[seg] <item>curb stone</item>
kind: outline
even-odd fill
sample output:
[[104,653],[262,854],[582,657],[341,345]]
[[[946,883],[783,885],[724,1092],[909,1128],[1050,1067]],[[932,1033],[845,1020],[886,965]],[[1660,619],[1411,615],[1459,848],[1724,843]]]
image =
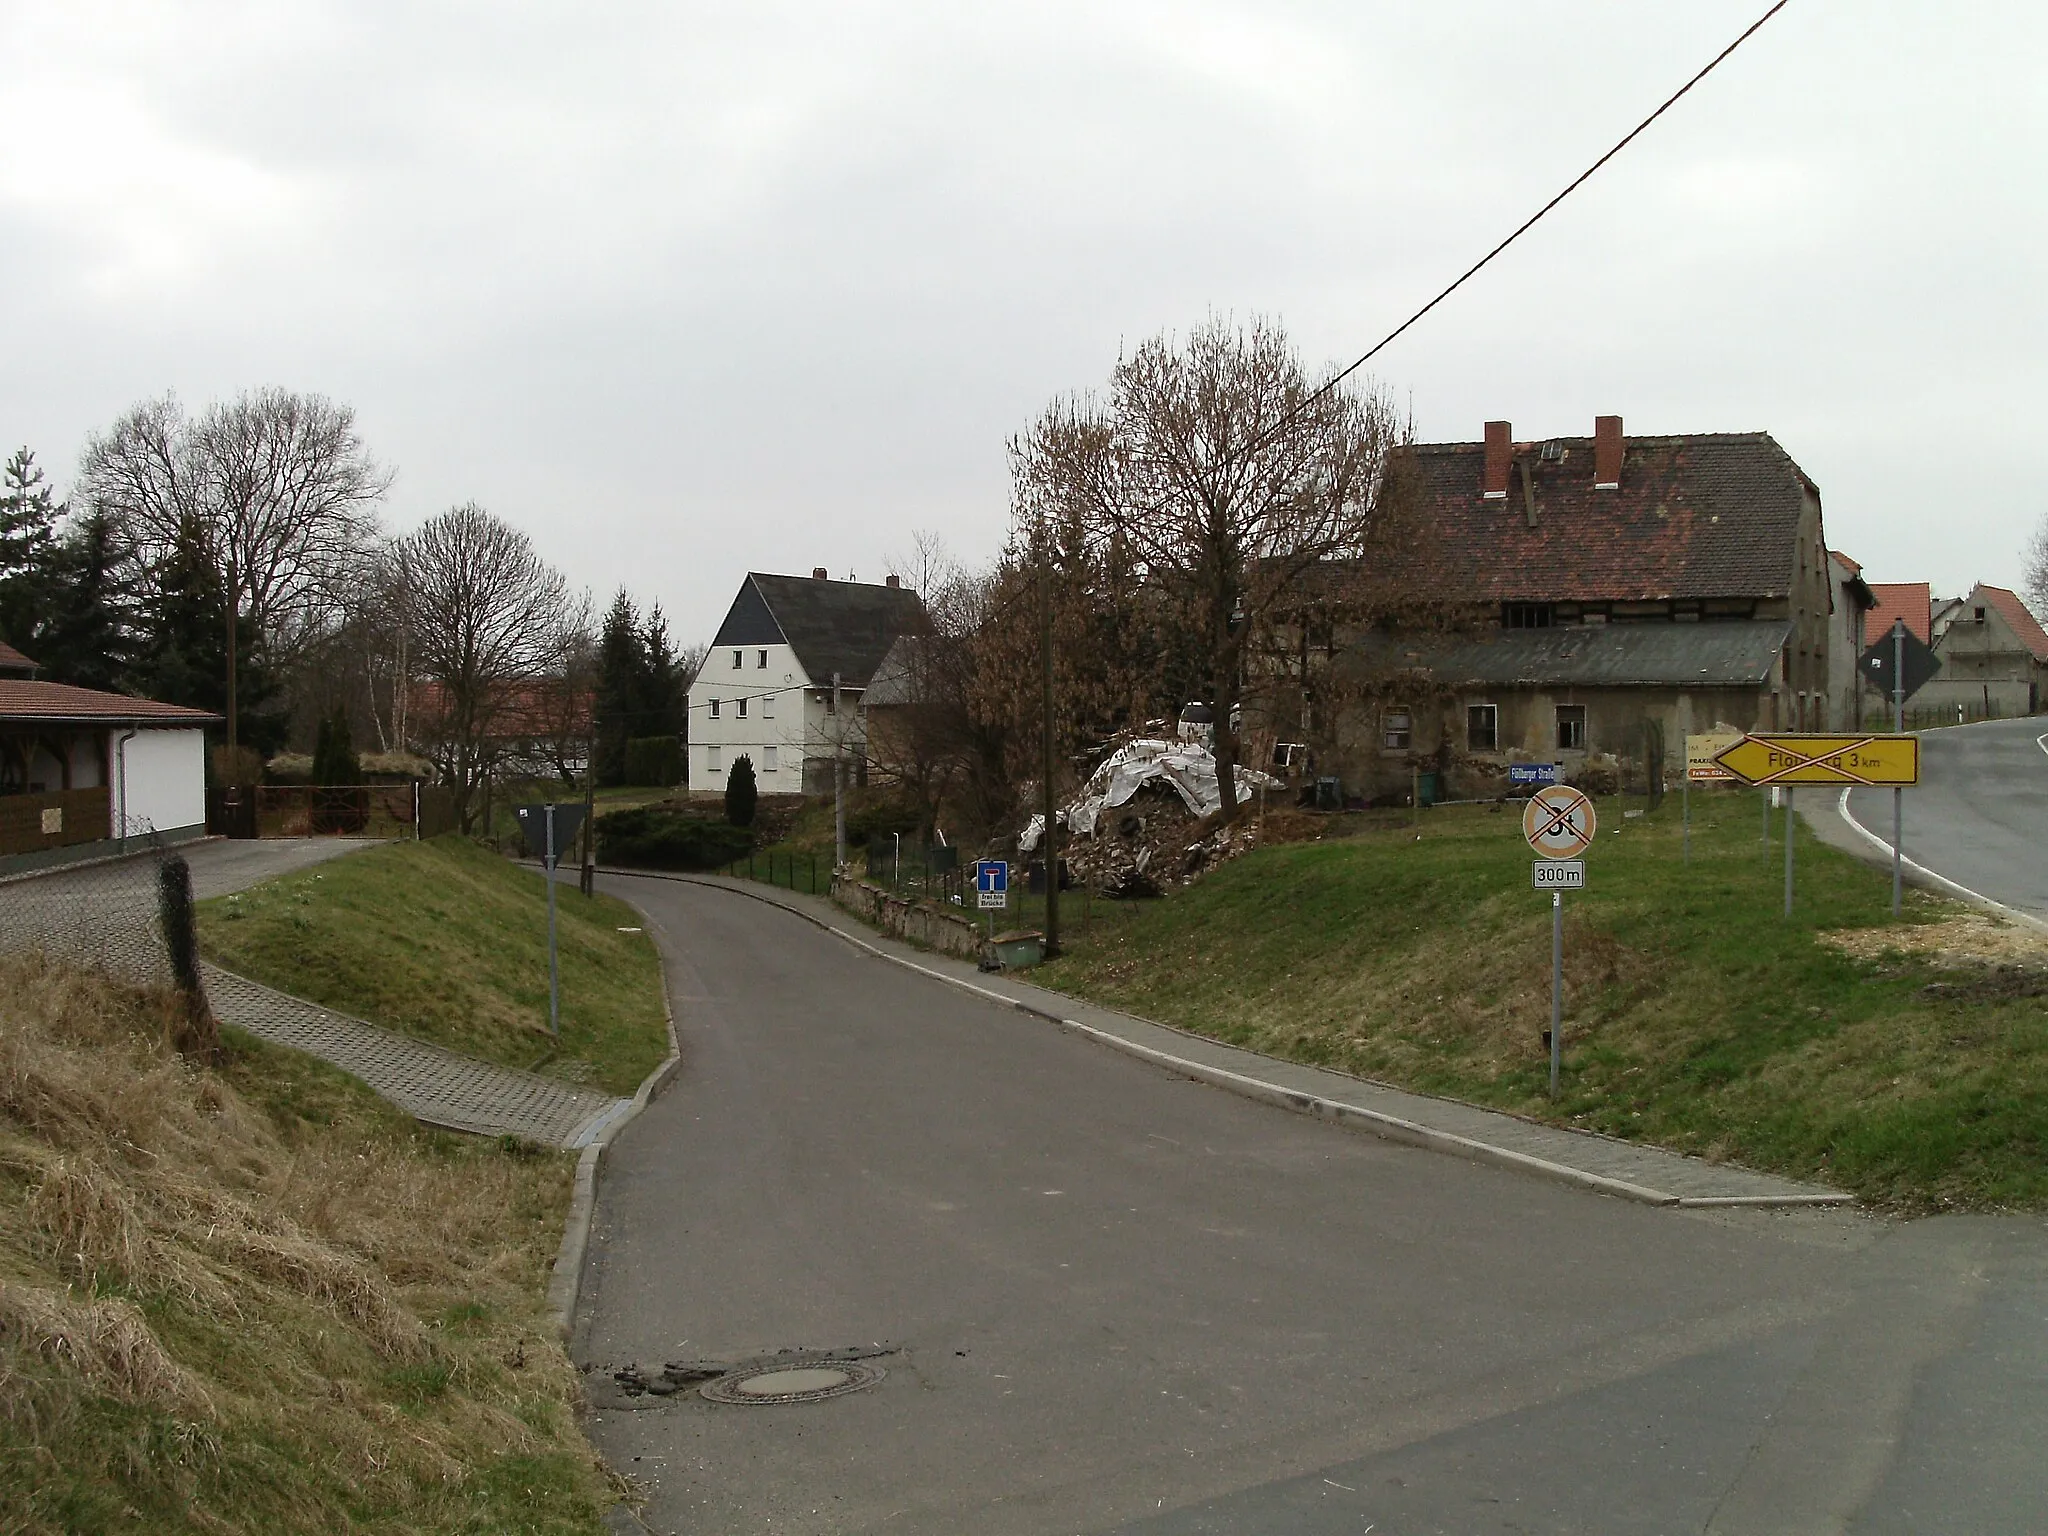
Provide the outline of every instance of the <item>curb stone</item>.
[[[1672,1209],[1748,1209],[1848,1207],[1858,1203],[1852,1194],[1828,1191],[1759,1195],[1680,1195],[1582,1169],[1358,1106],[1171,1054],[890,953],[800,907],[760,891],[697,876],[603,867],[599,873],[636,878],[668,879],[741,895],[793,914],[866,953],[997,1004],[1046,1021],[1118,1051],[1193,1079],[1270,1105],[1356,1128],[1390,1141],[1535,1175],[1552,1181],[1643,1204]],[[1160,1025],[1178,1035],[1189,1033]]]
[[642,1081],[630,1102],[586,1129],[573,1183],[572,1200],[547,1289],[548,1304],[565,1345],[572,1338],[583,1269],[595,1212],[596,1187],[611,1141],[667,1087],[682,1063],[666,973],[656,946],[669,1049],[669,1055]]

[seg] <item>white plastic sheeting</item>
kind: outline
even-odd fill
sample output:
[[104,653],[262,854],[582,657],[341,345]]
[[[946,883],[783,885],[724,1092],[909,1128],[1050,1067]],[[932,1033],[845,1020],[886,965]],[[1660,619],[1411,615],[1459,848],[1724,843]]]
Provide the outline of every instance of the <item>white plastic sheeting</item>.
[[[1123,806],[1147,785],[1163,784],[1176,792],[1191,812],[1201,817],[1218,811],[1221,805],[1219,777],[1213,753],[1199,742],[1138,738],[1116,749],[1091,776],[1079,797],[1060,814],[1073,834],[1094,835],[1103,812]],[[1237,803],[1244,804],[1261,788],[1281,787],[1281,780],[1238,764],[1234,776]],[[1043,830],[1043,816],[1034,816],[1019,837],[1019,851],[1029,853],[1037,847]]]

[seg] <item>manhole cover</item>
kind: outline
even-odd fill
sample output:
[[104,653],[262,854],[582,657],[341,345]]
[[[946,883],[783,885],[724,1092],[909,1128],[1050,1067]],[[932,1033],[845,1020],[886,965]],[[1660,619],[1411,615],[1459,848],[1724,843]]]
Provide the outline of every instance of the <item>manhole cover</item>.
[[700,1387],[700,1396],[712,1402],[740,1405],[809,1403],[864,1389],[885,1378],[883,1369],[853,1361],[779,1363],[771,1367],[736,1371]]

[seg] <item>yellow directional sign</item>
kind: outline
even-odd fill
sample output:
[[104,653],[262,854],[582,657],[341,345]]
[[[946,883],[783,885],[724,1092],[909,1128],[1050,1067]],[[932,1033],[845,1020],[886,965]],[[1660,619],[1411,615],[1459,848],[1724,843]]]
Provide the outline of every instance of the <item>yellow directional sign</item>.
[[1919,742],[1916,736],[1897,734],[1797,734],[1748,735],[1716,755],[1713,761],[1751,785],[1848,785],[1898,787],[1918,784]]

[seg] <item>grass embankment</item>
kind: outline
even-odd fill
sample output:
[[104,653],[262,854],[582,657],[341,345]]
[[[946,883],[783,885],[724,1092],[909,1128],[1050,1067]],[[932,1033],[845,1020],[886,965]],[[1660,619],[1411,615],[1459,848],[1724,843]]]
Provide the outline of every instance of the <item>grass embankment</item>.
[[209,958],[252,979],[405,1033],[489,1060],[630,1094],[668,1049],[659,963],[637,912],[612,897],[583,898],[571,884],[557,890],[562,1030],[560,1043],[549,1040],[545,885],[538,874],[453,835],[421,843],[394,843],[359,852],[200,906],[200,945]]
[[595,1532],[617,1491],[575,1424],[576,1380],[544,1309],[544,1282],[568,1199],[575,1156],[426,1131],[321,1063],[232,1034],[225,1068],[195,1071],[162,1046],[171,1008],[165,999],[30,961],[0,964],[0,1530],[29,1533]]
[[1588,890],[1565,896],[1565,1073],[1560,1101],[1547,1098],[1550,902],[1530,889],[1530,859],[1515,811],[1447,807],[1425,814],[1421,842],[1404,826],[1347,839],[1268,848],[1237,859],[1173,898],[1104,914],[1034,980],[1260,1051],[1525,1114],[1834,1184],[1879,1203],[1914,1207],[2048,1204],[2048,970],[1929,954],[1918,936],[1959,909],[1934,897],[1909,892],[1905,927],[1890,930],[1888,876],[1799,835],[1795,916],[1781,917],[1783,841],[1763,847],[1754,794],[1696,796],[1690,865],[1683,863],[1677,798],[1652,817],[1622,819],[1618,802],[1603,803],[1600,844],[1588,854]]

